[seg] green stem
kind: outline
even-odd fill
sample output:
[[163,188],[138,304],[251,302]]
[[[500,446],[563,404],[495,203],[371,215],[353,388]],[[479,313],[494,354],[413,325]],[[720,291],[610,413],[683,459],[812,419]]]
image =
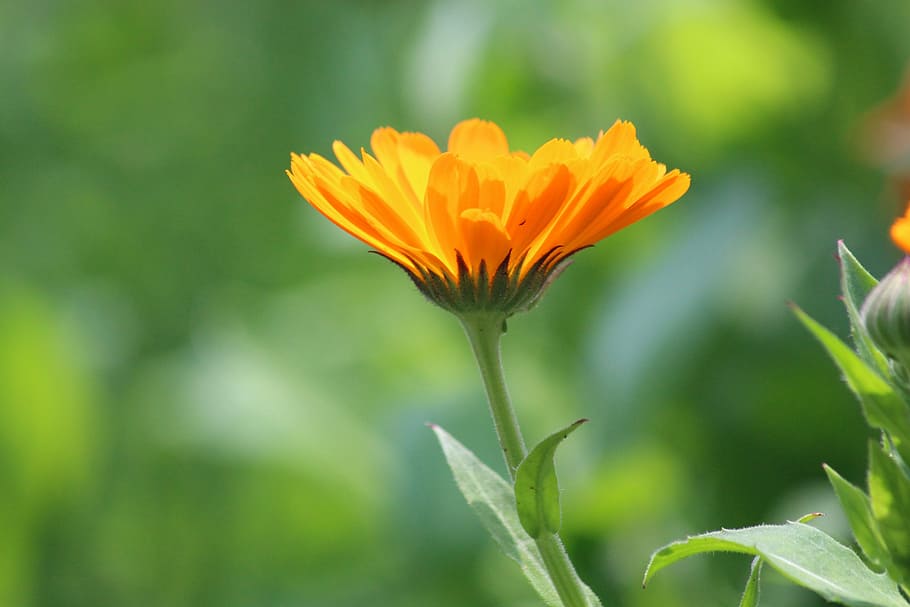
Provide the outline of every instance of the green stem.
[[588,607],[589,603],[585,597],[581,582],[559,536],[555,534],[544,533],[541,537],[536,540],[537,545],[549,575],[565,607]]
[[[514,481],[516,470],[527,453],[519,424],[506,386],[500,352],[501,337],[504,332],[505,317],[494,313],[479,313],[475,315],[460,317],[478,364],[483,379],[494,424],[509,472],[510,479]],[[568,556],[558,535],[544,533],[536,542],[549,576],[562,602],[565,607],[589,607],[582,584]]]
[[519,424],[506,385],[500,355],[500,344],[505,318],[498,315],[481,313],[475,316],[461,318],[463,325],[479,367],[487,394],[490,411],[508,469],[510,479],[514,480],[515,472],[527,453]]

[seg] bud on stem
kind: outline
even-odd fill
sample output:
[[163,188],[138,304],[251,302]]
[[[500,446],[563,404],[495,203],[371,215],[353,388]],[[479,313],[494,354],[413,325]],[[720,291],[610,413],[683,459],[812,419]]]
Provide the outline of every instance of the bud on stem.
[[910,367],[910,256],[907,256],[892,269],[869,294],[862,306],[861,313],[863,323],[870,337],[877,347],[893,361],[895,377],[902,381],[908,379]]

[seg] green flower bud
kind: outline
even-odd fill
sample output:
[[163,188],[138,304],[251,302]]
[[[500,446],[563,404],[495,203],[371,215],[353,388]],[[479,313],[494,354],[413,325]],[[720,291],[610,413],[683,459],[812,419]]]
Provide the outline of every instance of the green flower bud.
[[905,377],[910,365],[910,255],[898,263],[879,283],[869,294],[862,306],[861,315],[863,323],[870,337],[877,347],[902,369],[894,369]]

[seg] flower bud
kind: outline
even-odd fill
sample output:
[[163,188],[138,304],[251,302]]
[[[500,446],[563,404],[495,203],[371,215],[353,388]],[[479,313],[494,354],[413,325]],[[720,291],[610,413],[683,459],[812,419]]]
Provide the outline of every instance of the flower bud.
[[877,347],[905,371],[910,369],[910,256],[907,256],[892,269],[869,294],[862,306],[861,315],[863,323],[870,337]]

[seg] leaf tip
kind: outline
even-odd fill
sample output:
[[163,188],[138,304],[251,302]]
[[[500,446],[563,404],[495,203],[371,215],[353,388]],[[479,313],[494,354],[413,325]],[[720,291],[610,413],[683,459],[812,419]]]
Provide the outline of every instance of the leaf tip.
[[786,304],[790,311],[799,317],[803,312],[801,308],[795,302],[791,300],[786,300]]
[[834,252],[834,257],[837,263],[843,268],[844,260],[852,257],[851,253],[847,247],[843,239],[838,239],[835,254]]
[[800,517],[796,522],[804,524],[816,519],[825,516],[825,514],[821,512],[812,512]]

